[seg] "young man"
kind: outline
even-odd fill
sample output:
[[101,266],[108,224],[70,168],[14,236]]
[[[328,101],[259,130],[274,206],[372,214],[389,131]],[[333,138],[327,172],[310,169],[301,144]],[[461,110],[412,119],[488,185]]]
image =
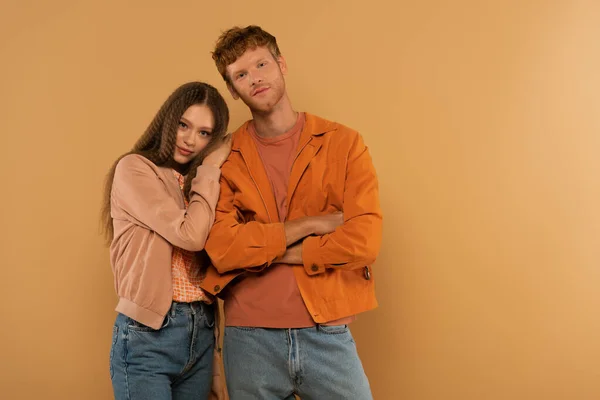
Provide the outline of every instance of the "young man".
[[241,99],[250,109],[253,119],[242,125],[234,134],[231,156],[222,168],[221,193],[216,212],[216,220],[205,247],[214,265],[208,271],[202,288],[225,299],[225,370],[230,399],[293,399],[295,393],[303,399],[372,399],[371,391],[348,326],[358,313],[377,307],[371,265],[375,260],[381,244],[382,218],[379,204],[377,178],[368,150],[357,132],[337,123],[294,110],[286,91],[284,76],[287,72],[287,66],[274,37],[257,26],[229,29],[218,40],[213,57],[234,99]]

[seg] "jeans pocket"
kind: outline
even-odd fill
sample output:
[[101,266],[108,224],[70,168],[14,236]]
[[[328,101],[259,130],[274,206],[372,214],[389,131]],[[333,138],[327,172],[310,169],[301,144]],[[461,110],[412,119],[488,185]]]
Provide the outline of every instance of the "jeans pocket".
[[211,310],[206,311],[205,309],[203,317],[205,325],[208,329],[213,329],[215,324],[215,319],[214,312]]
[[348,326],[349,325],[344,324],[342,325],[318,325],[318,330],[326,334],[334,335],[347,333],[349,331]]
[[118,328],[115,324],[113,327],[112,340],[109,358],[109,366],[110,378],[112,379],[114,375],[113,361],[116,344],[118,337]]
[[165,328],[169,325],[170,321],[170,317],[168,313],[164,318],[163,324],[159,329],[155,329],[141,323],[129,317],[128,318],[128,323],[127,328],[134,331],[141,332],[156,332]]

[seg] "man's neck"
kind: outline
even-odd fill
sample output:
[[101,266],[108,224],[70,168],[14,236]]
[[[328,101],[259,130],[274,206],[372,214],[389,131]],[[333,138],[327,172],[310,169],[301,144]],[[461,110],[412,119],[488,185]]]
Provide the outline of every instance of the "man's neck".
[[291,130],[297,121],[298,113],[293,109],[287,95],[274,109],[266,113],[253,111],[252,113],[255,132],[260,136],[267,138],[281,135]]

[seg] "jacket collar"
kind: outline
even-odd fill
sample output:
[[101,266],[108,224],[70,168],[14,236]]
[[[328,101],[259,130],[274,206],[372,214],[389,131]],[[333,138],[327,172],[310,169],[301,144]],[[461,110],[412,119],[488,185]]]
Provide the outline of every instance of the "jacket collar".
[[[305,113],[306,119],[304,127],[299,140],[299,149],[312,137],[319,136],[336,129],[336,124],[332,122],[311,114],[309,113]],[[240,128],[234,132],[233,138],[232,149],[237,151],[253,146],[252,138],[250,136],[248,132],[248,127],[251,120],[247,120]]]
[[[272,188],[255,144],[248,131],[249,120],[234,133],[232,150],[240,153],[248,169],[250,175],[257,187],[264,203],[270,222],[277,222],[278,210]],[[288,186],[287,201],[289,203],[302,176],[313,158],[322,146],[322,136],[326,133],[337,129],[337,124],[313,115],[306,113],[306,121],[299,139],[297,154],[291,170]]]

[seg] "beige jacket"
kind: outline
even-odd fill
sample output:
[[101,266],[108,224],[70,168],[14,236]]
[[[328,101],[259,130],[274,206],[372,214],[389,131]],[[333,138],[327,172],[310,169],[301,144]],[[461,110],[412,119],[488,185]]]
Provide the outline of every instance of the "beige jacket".
[[[220,193],[220,169],[212,166],[200,166],[192,183],[189,204],[186,210],[183,196],[178,181],[170,168],[159,167],[141,155],[127,155],[117,163],[111,194],[111,215],[113,219],[114,237],[110,247],[110,256],[116,291],[119,298],[116,311],[154,329],[159,329],[171,305],[173,295],[171,269],[172,246],[176,246],[189,251],[203,250],[206,239],[214,221],[216,204]],[[221,370],[219,345],[215,351],[215,374],[220,375]],[[221,382],[214,382],[221,392],[224,386]],[[217,314],[215,326],[220,322]],[[213,391],[213,398],[224,398],[220,395],[215,397]]]

